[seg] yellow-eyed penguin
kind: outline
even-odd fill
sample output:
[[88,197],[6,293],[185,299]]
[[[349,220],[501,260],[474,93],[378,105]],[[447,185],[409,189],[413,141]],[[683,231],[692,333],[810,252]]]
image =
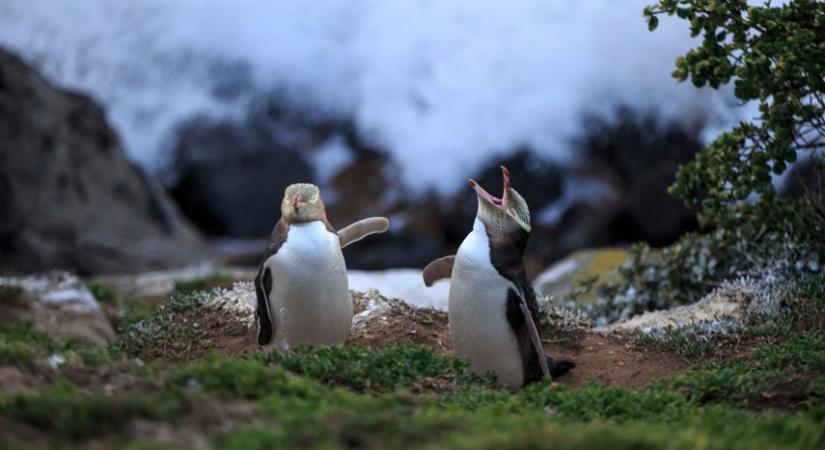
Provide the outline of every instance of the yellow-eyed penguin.
[[337,232],[327,220],[325,209],[318,187],[311,184],[301,183],[287,186],[281,206],[281,218],[275,226],[255,282],[257,298],[258,345],[273,346],[281,351],[288,351],[290,347],[302,344],[343,344],[350,331],[353,313],[344,258],[340,249],[368,235],[386,231],[390,222],[385,218],[377,217],[361,220]]
[[529,209],[524,200],[509,184],[509,172],[501,165],[505,190],[501,198],[494,197],[473,180],[469,183],[476,192],[479,206],[472,231],[461,244],[456,255],[447,256],[434,261],[424,269],[423,275],[426,286],[441,278],[451,278],[448,308],[449,327],[455,351],[460,356],[469,358],[471,362],[470,370],[477,373],[496,372],[498,385],[513,388],[541,380],[543,376],[559,376],[574,367],[574,362],[555,359],[545,355],[533,317],[539,316],[536,295],[524,268],[522,259],[531,228]]

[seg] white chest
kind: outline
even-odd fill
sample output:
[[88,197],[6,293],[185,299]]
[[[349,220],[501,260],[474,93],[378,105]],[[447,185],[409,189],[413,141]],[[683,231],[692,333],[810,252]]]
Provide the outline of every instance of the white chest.
[[340,344],[345,340],[350,330],[352,318],[352,303],[349,295],[346,268],[337,235],[327,230],[323,223],[318,221],[291,225],[286,240],[277,252],[264,263],[271,271],[273,280],[270,298],[272,319],[275,326],[275,336],[274,343],[284,348],[301,344]]
[[483,225],[477,218],[473,230],[462,243],[456,256],[451,279],[448,310],[450,330],[455,350],[458,355],[470,358],[472,371],[479,372],[496,371],[500,385],[516,387],[521,386],[523,379],[523,370],[516,337],[506,318],[506,301],[508,289],[514,288],[513,283],[501,276],[491,263],[490,256],[489,239]]

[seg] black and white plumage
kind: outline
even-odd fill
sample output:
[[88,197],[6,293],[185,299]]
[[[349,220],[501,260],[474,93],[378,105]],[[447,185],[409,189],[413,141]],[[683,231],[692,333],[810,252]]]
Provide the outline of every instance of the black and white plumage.
[[338,232],[328,222],[318,188],[309,184],[298,184],[287,187],[281,208],[282,216],[275,227],[255,281],[257,300],[257,314],[259,327],[258,345],[271,346],[283,351],[300,344],[342,344],[348,336],[352,321],[352,303],[349,293],[346,266],[341,249],[369,234],[386,231],[389,222],[383,218],[371,218],[360,221]]
[[478,194],[479,208],[472,230],[462,243],[456,255],[442,258],[431,263],[424,271],[425,284],[430,285],[438,278],[451,278],[448,311],[450,331],[456,353],[471,360],[470,370],[479,373],[491,371],[496,373],[499,386],[518,387],[543,379],[544,375],[559,376],[575,366],[572,362],[553,359],[544,354],[533,318],[539,317],[536,296],[523,265],[522,259],[530,229],[529,211],[525,202],[515,190],[509,187],[509,173],[502,167],[505,188],[502,198],[493,197],[471,179],[471,184]]

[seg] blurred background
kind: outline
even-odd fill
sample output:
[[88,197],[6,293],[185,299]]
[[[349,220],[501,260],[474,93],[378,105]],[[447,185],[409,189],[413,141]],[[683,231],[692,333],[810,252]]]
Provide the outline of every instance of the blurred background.
[[671,78],[675,58],[693,46],[685,23],[665,20],[651,36],[641,15],[647,0],[519,1],[418,1],[88,0],[0,0],[0,254],[0,270],[21,273],[62,267],[84,275],[144,271],[208,261],[234,265],[256,265],[277,217],[285,185],[308,180],[321,187],[331,222],[339,228],[365,216],[384,215],[391,219],[391,232],[345,249],[350,269],[422,267],[432,259],[454,252],[471,227],[477,203],[466,179],[473,177],[495,195],[501,190],[499,164],[509,166],[513,185],[530,204],[534,229],[525,261],[533,275],[577,249],[625,245],[642,240],[661,247],[696,226],[695,214],[666,193],[678,167],[725,128],[754,114],[752,105],[741,105],[725,90],[699,89]]

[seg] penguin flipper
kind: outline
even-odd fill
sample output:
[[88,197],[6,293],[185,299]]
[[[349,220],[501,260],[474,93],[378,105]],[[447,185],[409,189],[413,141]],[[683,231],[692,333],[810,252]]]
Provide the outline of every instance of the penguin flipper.
[[455,255],[448,255],[435,260],[425,267],[422,273],[425,285],[428,287],[432,286],[436,280],[451,277],[453,267],[455,259]]
[[525,324],[529,334],[530,340],[536,353],[539,357],[538,359],[541,370],[544,377],[552,377],[552,374],[548,366],[547,359],[541,356],[545,356],[541,342],[541,339],[535,322],[522,293],[520,292],[515,292],[519,298],[519,306],[524,317]]
[[389,225],[389,219],[382,217],[370,217],[372,218],[363,219],[352,224],[342,229],[337,232],[340,240],[341,248],[345,247],[352,243],[356,242],[371,234],[387,232]]
[[274,334],[274,330],[269,309],[270,305],[268,296],[268,292],[271,292],[272,284],[272,278],[270,269],[264,266],[262,266],[255,280],[255,284],[257,300],[256,314],[259,322],[259,327],[257,341],[259,345],[263,346],[270,343]]

